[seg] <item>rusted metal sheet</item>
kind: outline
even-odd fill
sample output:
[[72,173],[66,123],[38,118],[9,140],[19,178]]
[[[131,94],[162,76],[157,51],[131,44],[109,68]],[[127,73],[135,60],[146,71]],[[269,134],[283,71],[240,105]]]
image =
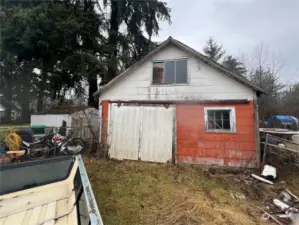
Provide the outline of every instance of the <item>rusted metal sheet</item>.
[[252,101],[250,104],[244,105],[235,104],[230,106],[235,108],[235,126],[236,124],[235,132],[222,133],[212,132],[206,132],[205,127],[204,111],[205,107],[210,107],[210,105],[177,105],[176,110],[177,121],[178,163],[188,163],[226,166],[241,167],[256,167],[257,165],[256,147],[254,119],[254,113],[255,109]]

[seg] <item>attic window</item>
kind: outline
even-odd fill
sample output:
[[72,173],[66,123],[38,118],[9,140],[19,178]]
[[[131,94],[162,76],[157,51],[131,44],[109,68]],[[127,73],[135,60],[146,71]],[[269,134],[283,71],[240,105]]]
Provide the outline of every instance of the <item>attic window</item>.
[[159,61],[154,62],[153,65],[153,83],[154,85],[173,84],[183,84],[187,83],[187,59],[181,59],[177,60]]

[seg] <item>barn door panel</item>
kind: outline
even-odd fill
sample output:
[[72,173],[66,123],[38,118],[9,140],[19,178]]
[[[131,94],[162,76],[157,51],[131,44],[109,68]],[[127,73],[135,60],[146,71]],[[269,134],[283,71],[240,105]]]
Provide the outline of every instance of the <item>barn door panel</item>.
[[140,126],[142,113],[141,111],[141,107],[127,106],[123,106],[119,107],[111,104],[111,127],[110,132],[111,130],[109,154],[111,158],[121,159],[125,159],[138,160],[138,154],[140,131]]
[[166,162],[171,161],[172,157],[172,150],[173,128],[173,115],[174,111],[173,108],[157,107],[143,107],[142,115],[141,128],[141,135],[139,153],[140,160],[146,161],[157,162]]

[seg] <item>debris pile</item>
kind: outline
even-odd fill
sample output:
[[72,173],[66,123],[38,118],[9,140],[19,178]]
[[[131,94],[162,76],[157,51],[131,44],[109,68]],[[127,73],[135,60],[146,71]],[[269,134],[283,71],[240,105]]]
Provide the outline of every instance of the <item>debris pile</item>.
[[[280,193],[275,199],[274,197],[272,207],[267,207],[267,210],[263,210],[264,212],[262,216],[262,220],[275,222],[276,224],[283,225],[299,225],[299,199],[297,196],[287,189],[286,189]],[[272,185],[277,181],[277,169],[274,167],[266,164],[263,168],[261,175],[251,174],[252,177],[261,182]]]
[[[278,176],[283,177],[287,176],[290,174],[299,174],[299,144],[296,137],[285,139],[288,138],[281,134],[276,136],[267,134],[264,141],[260,142],[264,147],[262,150],[262,165],[264,165],[261,175],[251,174],[251,177],[255,179],[261,183],[265,183],[268,187],[275,187],[278,180]],[[265,207],[266,210],[262,209],[263,212],[262,219],[266,221],[270,221],[280,225],[290,224],[291,225],[299,225],[299,199],[297,196],[287,189],[284,189],[277,197],[272,196],[267,201],[268,203],[271,198],[271,204]]]
[[262,215],[262,219],[267,221],[269,220],[274,222],[280,225],[290,224],[294,225],[298,225],[299,223],[299,198],[286,188],[278,197],[278,198],[273,199],[273,204],[276,208],[271,211],[264,211],[264,214]]

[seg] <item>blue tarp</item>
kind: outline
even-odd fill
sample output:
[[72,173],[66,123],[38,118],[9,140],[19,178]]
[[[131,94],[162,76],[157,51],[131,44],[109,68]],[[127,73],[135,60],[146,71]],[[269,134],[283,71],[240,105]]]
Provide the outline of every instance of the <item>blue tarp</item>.
[[273,115],[269,117],[267,121],[268,124],[272,124],[275,119],[275,118],[279,120],[282,123],[297,123],[298,121],[295,117],[291,116],[281,115]]

